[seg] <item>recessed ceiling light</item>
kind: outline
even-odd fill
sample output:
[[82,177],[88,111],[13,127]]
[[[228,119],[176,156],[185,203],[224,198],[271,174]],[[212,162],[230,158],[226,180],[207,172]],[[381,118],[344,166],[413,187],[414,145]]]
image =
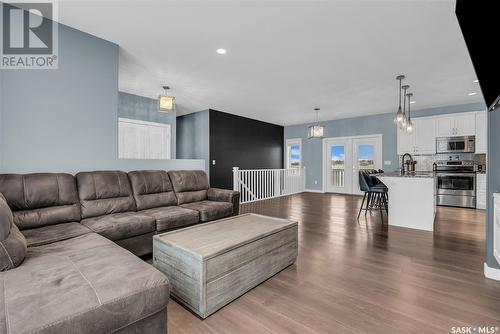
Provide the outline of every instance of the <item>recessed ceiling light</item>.
[[415,101],[411,101],[410,104],[415,104],[417,102]]
[[472,92],[468,93],[469,96],[473,96],[477,94],[476,92]]
[[222,55],[227,53],[227,50],[222,48],[220,48],[216,50],[217,53]]
[[478,83],[478,79],[477,79],[472,82],[477,83]]

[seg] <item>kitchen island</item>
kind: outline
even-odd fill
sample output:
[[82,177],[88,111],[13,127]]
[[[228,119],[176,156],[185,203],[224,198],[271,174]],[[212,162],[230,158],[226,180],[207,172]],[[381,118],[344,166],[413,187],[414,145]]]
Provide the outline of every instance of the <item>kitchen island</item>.
[[388,188],[389,203],[388,208],[388,224],[392,226],[397,226],[428,231],[433,231],[434,227],[434,220],[436,212],[435,187],[435,175],[431,172],[410,172],[403,175],[398,171],[393,173],[385,173],[376,175]]

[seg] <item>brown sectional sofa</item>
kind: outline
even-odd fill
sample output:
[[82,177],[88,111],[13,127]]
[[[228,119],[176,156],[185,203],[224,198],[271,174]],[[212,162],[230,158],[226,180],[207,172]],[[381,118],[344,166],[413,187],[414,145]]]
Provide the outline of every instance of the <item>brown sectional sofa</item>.
[[[7,205],[0,205],[0,239],[7,238],[0,244],[8,246],[9,236],[17,236],[20,229],[26,252],[24,260],[19,266],[18,256],[14,260],[0,251],[1,260],[6,264],[0,273],[0,283],[4,292],[0,300],[0,333],[166,333],[166,311],[169,295],[169,280],[160,272],[134,255],[152,253],[152,235],[171,229],[238,214],[239,192],[210,188],[204,171],[136,171],[127,173],[119,171],[79,172],[75,177],[68,174],[44,173],[22,175],[12,174],[0,174],[0,194],[4,194]],[[1,226],[10,226],[3,217],[11,217],[13,224],[9,235]],[[23,241],[16,241],[16,251],[22,251]]]

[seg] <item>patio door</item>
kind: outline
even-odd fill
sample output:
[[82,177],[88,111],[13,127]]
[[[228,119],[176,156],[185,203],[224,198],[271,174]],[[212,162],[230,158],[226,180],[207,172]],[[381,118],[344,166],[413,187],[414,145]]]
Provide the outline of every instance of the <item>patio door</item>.
[[326,191],[330,192],[350,194],[352,191],[352,182],[349,181],[352,179],[352,168],[348,167],[352,165],[352,144],[350,139],[333,139],[325,139],[326,147],[325,158],[326,164],[325,168],[326,170]]
[[359,171],[365,169],[369,170],[382,168],[382,135],[373,135],[371,136],[362,136],[324,139],[323,177],[324,181],[323,187],[326,192],[330,192],[348,194],[363,194],[359,189]]

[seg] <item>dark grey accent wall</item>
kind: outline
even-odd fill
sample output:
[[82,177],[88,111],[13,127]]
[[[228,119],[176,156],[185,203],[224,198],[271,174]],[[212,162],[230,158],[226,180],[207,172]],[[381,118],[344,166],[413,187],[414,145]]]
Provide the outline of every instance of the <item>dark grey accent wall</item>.
[[499,146],[500,140],[500,110],[488,113],[488,153],[487,151],[488,164],[487,168],[488,174],[488,205],[487,209],[488,213],[487,238],[487,244],[486,261],[489,267],[500,269],[500,266],[494,257],[493,252],[493,231],[494,223],[493,216],[494,212],[493,199],[493,193],[500,193],[500,150]]
[[177,117],[177,157],[180,159],[204,159],[205,161],[206,171],[209,171],[209,110],[206,110],[194,113]]
[[158,112],[158,100],[127,93],[123,92],[119,92],[118,97],[118,117],[151,122],[167,124],[171,124],[171,145],[172,159],[176,158],[176,111],[168,112]]
[[[264,169],[283,168],[283,139],[284,127],[260,121],[214,110],[210,110],[210,182],[212,186],[221,188],[232,189],[233,185],[232,167],[238,167],[241,169]],[[211,164],[215,159],[215,165]]]

